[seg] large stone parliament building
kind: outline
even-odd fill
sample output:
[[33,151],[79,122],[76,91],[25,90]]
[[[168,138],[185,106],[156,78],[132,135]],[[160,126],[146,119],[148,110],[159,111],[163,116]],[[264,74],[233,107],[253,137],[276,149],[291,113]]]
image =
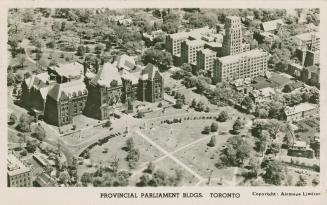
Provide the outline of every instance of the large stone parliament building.
[[124,109],[132,113],[133,108],[133,103],[135,100],[152,102],[157,102],[163,100],[163,92],[164,84],[163,79],[157,68],[153,65],[149,64],[143,67],[137,66],[132,58],[123,54],[113,63],[109,62],[102,65],[96,73],[91,72],[85,65],[77,62],[57,65],[48,67],[46,72],[35,75],[24,79],[22,86],[22,101],[35,115],[37,119],[43,117],[45,121],[51,124],[59,126],[73,123],[73,117],[78,115],[85,114],[86,116],[101,120],[109,118],[117,108]]

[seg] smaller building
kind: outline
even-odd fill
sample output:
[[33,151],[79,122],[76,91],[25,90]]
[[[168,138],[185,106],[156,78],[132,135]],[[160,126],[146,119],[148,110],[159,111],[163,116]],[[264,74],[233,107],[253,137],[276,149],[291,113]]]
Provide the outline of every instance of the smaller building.
[[13,154],[9,154],[7,160],[7,177],[8,187],[28,187],[32,186],[32,173],[29,167],[27,166],[14,155]]
[[136,68],[136,64],[134,58],[129,56],[125,54],[118,56],[115,62],[114,61],[114,65],[119,69],[117,70],[125,70],[130,71],[135,69]]
[[280,26],[284,25],[284,23],[282,19],[279,19],[275,20],[264,22],[260,25],[261,30],[265,31],[266,32],[275,32]]
[[314,105],[309,103],[302,103],[292,107],[286,107],[284,113],[285,111],[285,116],[287,121],[297,121],[301,120],[305,118],[314,116],[318,114],[318,110],[317,106]]
[[54,179],[46,173],[42,172],[44,173],[42,173],[38,176],[37,177],[35,181],[38,186],[43,187],[54,187],[58,186],[58,185],[55,179]]
[[254,90],[249,93],[249,95],[252,99],[255,104],[259,104],[263,102],[269,101],[271,100],[273,95],[275,94],[275,90],[274,89],[270,87],[265,87],[267,88],[257,89],[259,90]]

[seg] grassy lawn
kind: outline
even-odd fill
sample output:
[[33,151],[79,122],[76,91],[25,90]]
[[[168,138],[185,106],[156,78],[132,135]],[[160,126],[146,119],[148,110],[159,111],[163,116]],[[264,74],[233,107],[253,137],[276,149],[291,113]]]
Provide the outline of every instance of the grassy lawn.
[[[90,150],[90,158],[94,166],[101,164],[105,166],[109,166],[110,162],[116,157],[119,161],[119,169],[124,169],[129,170],[128,162],[125,159],[128,153],[124,149],[128,137],[119,136],[112,138],[106,143],[100,146],[96,146]],[[151,161],[163,155],[159,151],[141,137],[136,135],[131,135],[136,137],[134,137],[135,147],[139,149],[140,153],[140,158],[137,165],[145,164],[143,163]],[[90,172],[95,171],[94,167],[87,167],[84,165],[79,165],[79,173],[83,175],[83,172]],[[102,152],[107,148],[108,152],[106,153]],[[139,168],[141,167],[136,167]]]
[[231,135],[217,135],[216,138],[216,147],[208,147],[207,144],[210,140],[205,140],[198,143],[186,149],[180,151],[175,154],[174,155],[184,163],[191,168],[200,175],[205,178],[209,177],[212,169],[212,178],[219,178],[223,176],[224,180],[231,180],[233,176],[233,168],[226,168],[218,169],[215,165],[219,156],[219,151],[223,145],[230,136]]
[[210,125],[214,120],[193,120],[191,121],[184,121],[181,123],[177,123],[169,125],[167,124],[161,124],[160,126],[156,126],[151,129],[144,130],[143,133],[149,137],[161,146],[166,150],[171,152],[183,146],[203,137],[208,136],[201,133],[206,125]]
[[256,83],[250,85],[257,89],[260,89],[268,87],[272,87],[272,88],[281,86],[281,87],[293,81],[290,79],[280,74],[272,72],[272,75],[270,79],[267,79],[263,77],[259,77],[255,79]]

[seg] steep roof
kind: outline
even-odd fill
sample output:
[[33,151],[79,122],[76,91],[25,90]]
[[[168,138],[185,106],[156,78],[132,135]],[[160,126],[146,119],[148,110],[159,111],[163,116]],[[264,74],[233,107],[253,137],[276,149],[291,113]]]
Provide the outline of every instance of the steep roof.
[[121,75],[116,67],[112,64],[108,62],[109,63],[105,63],[101,69],[100,67],[100,69],[96,75],[91,81],[91,84],[103,86],[108,87],[110,87],[110,83],[114,80],[118,81],[118,85],[121,85],[122,83],[121,79]]
[[148,63],[143,69],[141,72],[140,78],[143,80],[153,80],[153,79],[155,76],[156,72],[158,72],[158,68],[152,64],[150,63]]
[[117,68],[122,68],[128,70],[132,70],[135,66],[135,60],[131,57],[125,54],[124,54],[120,56],[118,56],[116,64]]
[[25,83],[29,89],[33,87],[33,86],[38,88],[46,86],[48,79],[49,81],[49,76],[47,72],[43,72],[45,73],[36,74],[38,75],[33,75],[28,78],[25,79]]
[[77,95],[78,95],[79,92],[83,93],[87,93],[87,91],[85,83],[81,80],[75,80],[73,81],[72,81],[60,84],[56,84],[49,90],[48,95],[52,98],[57,101],[59,101],[60,97],[62,94],[63,93],[69,97],[73,96],[74,94]]

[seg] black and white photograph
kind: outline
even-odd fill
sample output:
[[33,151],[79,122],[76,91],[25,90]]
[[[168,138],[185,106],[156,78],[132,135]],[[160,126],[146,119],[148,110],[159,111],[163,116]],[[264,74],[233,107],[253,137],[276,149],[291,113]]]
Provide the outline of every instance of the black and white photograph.
[[320,182],[320,10],[316,8],[239,8],[143,8],[9,8],[7,22],[7,51],[8,55],[7,76],[7,187],[175,187],[192,186],[224,187],[265,186],[317,186]]

